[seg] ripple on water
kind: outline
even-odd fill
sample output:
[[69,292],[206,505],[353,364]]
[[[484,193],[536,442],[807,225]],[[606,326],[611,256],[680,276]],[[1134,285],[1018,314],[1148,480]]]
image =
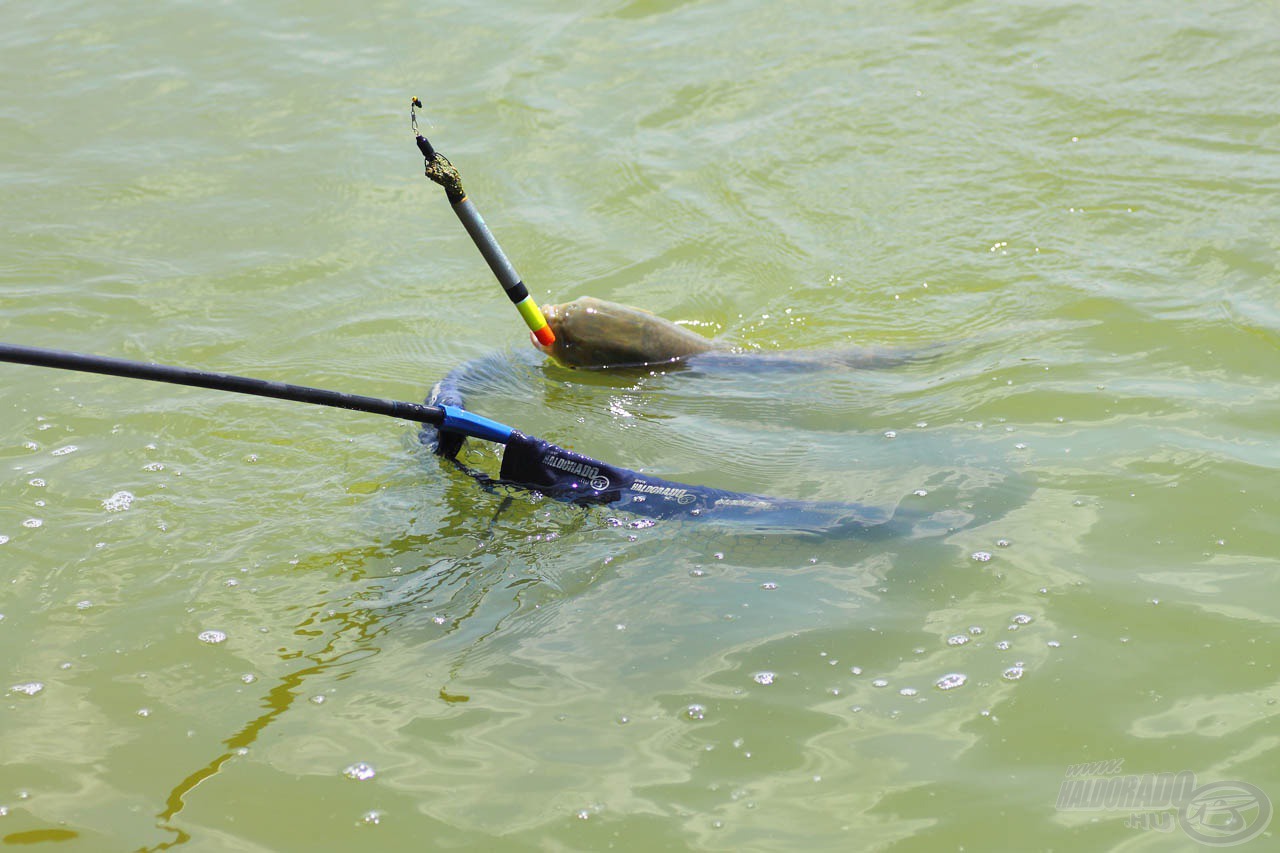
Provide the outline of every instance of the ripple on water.
[[376,774],[376,770],[372,766],[365,762],[357,762],[346,767],[342,772],[345,777],[357,781],[365,781],[373,778]]
[[102,505],[105,510],[109,512],[122,512],[128,510],[131,506],[135,498],[133,494],[127,491],[122,490],[115,493],[102,501]]
[[9,689],[9,693],[20,694],[30,696],[35,696],[41,693],[45,689],[45,685],[40,682],[31,682],[13,685]]

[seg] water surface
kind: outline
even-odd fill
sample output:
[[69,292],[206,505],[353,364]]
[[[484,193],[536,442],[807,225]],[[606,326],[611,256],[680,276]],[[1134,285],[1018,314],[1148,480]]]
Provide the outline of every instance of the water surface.
[[[538,4],[35,4],[7,10],[0,81],[0,340],[196,366],[413,401],[462,360],[528,345],[522,326],[422,167],[408,131],[408,97],[426,101],[427,135],[462,171],[469,193],[542,303],[592,296],[637,304],[749,350],[943,345],[938,356],[886,372],[783,377],[582,375],[512,357],[512,374],[472,401],[479,411],[588,454],[678,480],[789,497],[894,505],[914,499],[979,520],[942,535],[882,540],[769,535],[678,522],[651,524],[520,495],[490,494],[418,448],[411,425],[381,418],[109,378],[0,366],[0,840],[60,842],[65,849],[755,849],[1192,849],[1189,837],[1126,827],[1129,810],[1063,811],[1055,807],[1069,765],[1121,758],[1125,774],[1192,771],[1202,783],[1241,779],[1280,799],[1276,731],[1280,311],[1276,300],[1280,164],[1274,3],[875,3],[619,2],[592,5]],[[467,460],[492,469],[496,451],[476,445]]]

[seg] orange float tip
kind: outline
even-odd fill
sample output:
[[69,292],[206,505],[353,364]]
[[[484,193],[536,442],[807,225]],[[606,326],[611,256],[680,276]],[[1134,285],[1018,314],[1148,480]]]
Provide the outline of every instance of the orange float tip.
[[533,331],[534,336],[541,345],[549,347],[554,344],[556,339],[554,334],[549,325],[545,325],[539,329]]

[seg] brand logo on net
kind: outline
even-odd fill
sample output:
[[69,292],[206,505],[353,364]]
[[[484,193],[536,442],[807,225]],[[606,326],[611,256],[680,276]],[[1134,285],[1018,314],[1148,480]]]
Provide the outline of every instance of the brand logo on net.
[[549,453],[543,460],[543,464],[586,479],[593,490],[600,491],[606,490],[610,484],[609,478],[602,473],[599,468]]
[[631,484],[630,489],[640,493],[657,495],[675,500],[679,504],[684,505],[696,501],[696,496],[687,490],[682,488],[656,485],[642,480],[637,480]]

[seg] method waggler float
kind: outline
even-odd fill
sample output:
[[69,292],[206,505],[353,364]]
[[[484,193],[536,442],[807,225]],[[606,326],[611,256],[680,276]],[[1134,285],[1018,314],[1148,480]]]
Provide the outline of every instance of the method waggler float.
[[419,131],[416,110],[422,107],[421,101],[416,97],[411,100],[411,127],[418,147],[424,158],[424,175],[443,187],[452,208],[522,317],[536,341],[544,346],[555,344],[555,336],[534,299],[463,188],[460,173]]

